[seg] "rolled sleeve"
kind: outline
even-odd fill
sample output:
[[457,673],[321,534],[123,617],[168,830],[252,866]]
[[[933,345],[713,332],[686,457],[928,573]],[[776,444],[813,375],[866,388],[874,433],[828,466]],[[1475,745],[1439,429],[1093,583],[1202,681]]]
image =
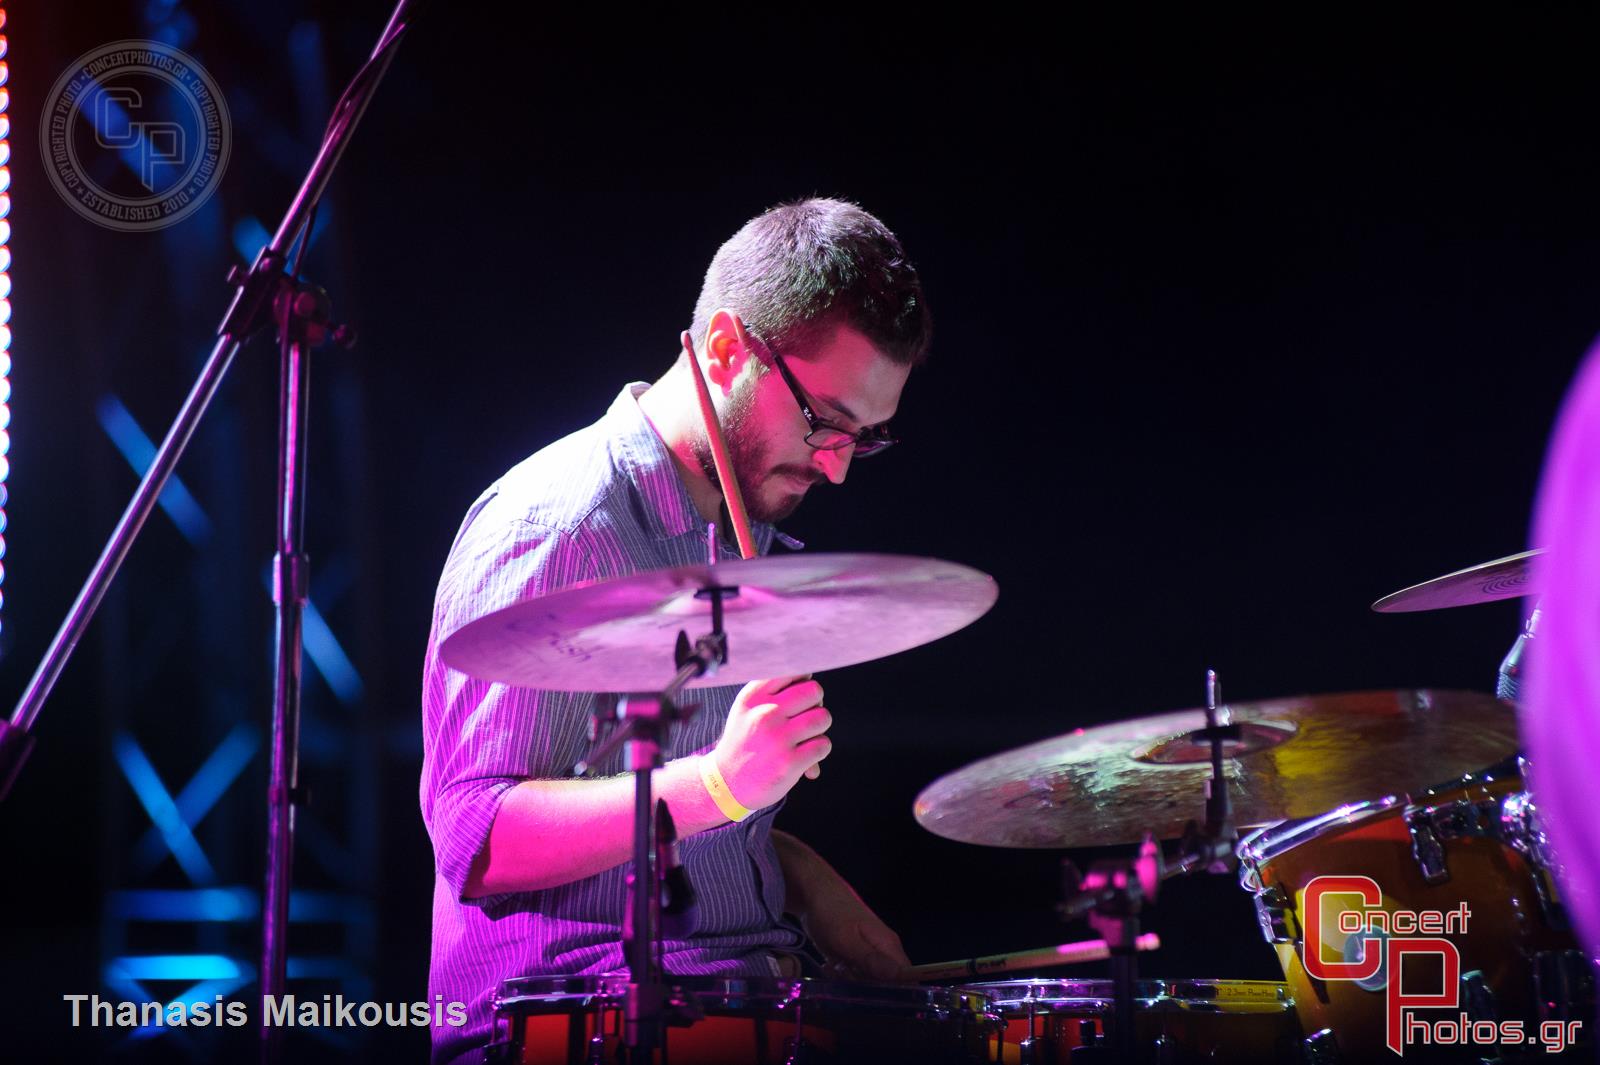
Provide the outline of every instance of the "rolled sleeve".
[[446,666],[439,655],[439,643],[466,623],[502,607],[598,575],[580,547],[564,532],[517,517],[501,519],[492,500],[471,512],[451,552],[440,583],[424,671],[423,725],[424,757],[420,794],[422,813],[433,844],[437,873],[461,902],[486,907],[506,896],[463,897],[468,877],[507,793],[525,779],[568,775],[571,764],[579,757],[594,696],[582,693],[548,692],[479,680]]

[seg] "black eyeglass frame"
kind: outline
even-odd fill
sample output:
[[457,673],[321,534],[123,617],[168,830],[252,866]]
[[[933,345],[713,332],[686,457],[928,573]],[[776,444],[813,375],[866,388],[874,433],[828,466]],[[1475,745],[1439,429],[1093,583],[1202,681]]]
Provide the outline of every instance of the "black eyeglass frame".
[[[805,440],[808,446],[818,450],[839,450],[854,444],[854,456],[863,458],[880,453],[900,441],[889,432],[887,423],[866,427],[853,433],[817,415],[804,391],[774,346],[762,341],[762,345],[771,355],[775,366],[794,397],[809,427]],[[812,438],[825,433],[839,434],[839,439],[833,443],[817,443]]]

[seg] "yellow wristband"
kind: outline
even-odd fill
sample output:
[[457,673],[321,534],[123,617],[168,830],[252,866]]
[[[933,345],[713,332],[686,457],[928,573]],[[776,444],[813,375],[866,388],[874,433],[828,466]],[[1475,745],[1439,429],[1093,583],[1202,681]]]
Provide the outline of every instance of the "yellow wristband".
[[707,754],[699,759],[700,776],[705,787],[720,811],[733,822],[739,822],[749,817],[752,811],[741,804],[734,796],[711,756]]

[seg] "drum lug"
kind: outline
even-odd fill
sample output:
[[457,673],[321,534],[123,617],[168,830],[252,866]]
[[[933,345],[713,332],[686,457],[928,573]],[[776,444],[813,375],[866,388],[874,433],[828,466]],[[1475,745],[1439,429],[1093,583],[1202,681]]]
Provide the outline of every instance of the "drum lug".
[[1303,1061],[1308,1065],[1340,1065],[1342,1059],[1335,1036],[1331,1029],[1324,1028],[1304,1038],[1301,1043]]
[[1498,838],[1525,859],[1529,866],[1541,912],[1553,929],[1564,932],[1570,930],[1570,920],[1564,908],[1554,895],[1550,879],[1554,874],[1557,866],[1545,833],[1540,823],[1539,813],[1530,793],[1520,792],[1507,796],[1501,801],[1495,827]]
[[1532,957],[1534,992],[1541,1022],[1550,1020],[1563,1021],[1581,1020],[1587,1023],[1593,1018],[1596,1006],[1595,993],[1595,971],[1582,950],[1551,950],[1535,952]]
[[1531,865],[1543,870],[1553,870],[1555,865],[1547,838],[1540,824],[1538,810],[1529,792],[1519,792],[1507,796],[1500,802],[1497,829],[1502,841],[1523,856]]
[[1482,971],[1474,970],[1461,974],[1459,982],[1462,1007],[1470,1019],[1477,1021],[1489,1021],[1497,1023],[1500,1019],[1496,998]]
[[1404,817],[1412,842],[1412,852],[1425,881],[1430,884],[1438,884],[1449,880],[1450,876],[1443,845],[1445,841],[1483,834],[1478,810],[1472,803],[1456,802],[1435,806],[1407,808]]
[[1255,893],[1254,899],[1258,921],[1264,937],[1269,944],[1298,944],[1298,935],[1290,930],[1290,905],[1287,893],[1278,886],[1264,887]]

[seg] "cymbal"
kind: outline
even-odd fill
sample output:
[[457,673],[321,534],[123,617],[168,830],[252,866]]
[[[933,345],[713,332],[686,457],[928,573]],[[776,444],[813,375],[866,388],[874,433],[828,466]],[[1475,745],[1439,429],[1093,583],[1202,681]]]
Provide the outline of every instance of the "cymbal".
[[1543,553],[1543,549],[1534,549],[1456,571],[1406,588],[1383,597],[1372,604],[1372,610],[1380,612],[1412,612],[1469,605],[1538,594],[1543,591],[1533,579],[1533,560]]
[[690,687],[744,683],[750,680],[818,672],[880,658],[925,644],[963,628],[989,610],[999,594],[994,578],[971,567],[937,559],[879,554],[819,553],[787,555],[665,569],[575,585],[506,607],[468,623],[444,640],[440,651],[447,665],[481,679],[549,690],[622,692],[659,690],[673,677],[675,638],[683,630],[693,639],[710,631],[711,601],[695,593],[712,585],[737,588],[737,595],[724,598],[724,627],[728,640],[728,660],[715,675],[691,682]]
[[[1219,708],[1219,722],[1241,724],[1241,740],[1228,742],[1224,767],[1236,822],[1240,829],[1323,813],[1346,803],[1420,788],[1491,765],[1517,749],[1516,713],[1511,705],[1488,695],[1459,691],[1419,690],[1358,692],[1229,704]],[[1196,708],[1082,729],[983,759],[936,780],[915,799],[914,815],[922,827],[956,841],[1014,848],[1061,848],[1127,844],[1153,832],[1159,839],[1179,838],[1189,819],[1203,820],[1205,785],[1211,774],[1209,745],[1189,742],[1186,734],[1205,725],[1204,711]]]

